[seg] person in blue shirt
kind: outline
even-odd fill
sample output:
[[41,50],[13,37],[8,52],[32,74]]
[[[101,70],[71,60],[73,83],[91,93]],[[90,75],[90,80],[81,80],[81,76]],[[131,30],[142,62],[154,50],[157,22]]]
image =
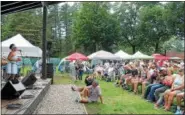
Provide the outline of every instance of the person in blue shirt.
[[63,72],[62,65],[61,63],[58,68],[58,72],[59,71],[62,73]]

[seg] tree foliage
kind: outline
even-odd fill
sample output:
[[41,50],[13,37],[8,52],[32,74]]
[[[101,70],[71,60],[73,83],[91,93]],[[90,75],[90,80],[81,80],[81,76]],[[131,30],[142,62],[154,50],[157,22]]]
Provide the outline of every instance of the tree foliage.
[[163,48],[165,50],[173,50],[179,52],[184,52],[184,40],[178,39],[176,37],[172,37],[171,39],[165,42],[164,41]]
[[113,48],[115,44],[116,45],[117,38],[118,40],[119,30],[117,20],[114,18],[109,14],[107,4],[103,2],[84,2],[83,4],[82,2],[82,7],[80,10],[76,15],[76,19],[73,26],[73,39],[75,39],[76,44],[76,47],[82,47],[84,51],[90,53],[90,52],[94,52],[101,49],[109,51],[112,51],[112,46]]
[[[168,40],[171,34],[168,28],[167,27],[166,21],[164,19],[164,7],[161,5],[154,5],[149,7],[147,6],[142,8],[141,11],[140,20],[141,18],[141,27],[142,33],[143,33],[146,38],[147,36],[146,43],[148,43],[150,45],[155,47],[155,53],[159,53],[159,49],[161,49],[160,44]],[[152,38],[152,42],[151,40]]]
[[140,21],[139,17],[140,13],[139,10],[141,7],[141,5],[137,2],[122,2],[120,6],[116,9],[118,9],[115,14],[116,15],[118,16],[119,23],[120,29],[121,27],[121,32],[120,41],[124,44],[128,46],[132,47],[132,52],[135,53],[136,51],[136,47],[140,46],[142,42],[143,35],[140,32]]
[[[184,47],[180,39],[184,39],[184,2],[168,2],[165,4],[161,4],[161,2],[113,2],[115,3],[107,2],[76,2],[72,5],[65,2],[64,3],[52,5],[48,7],[47,30],[47,39],[53,42],[52,52],[52,56],[57,57],[64,57],[76,51],[81,52],[88,55],[98,50],[106,50],[111,52],[115,52],[121,49],[131,54],[132,54],[139,50],[144,53],[151,54],[155,52],[160,53],[164,53],[164,50],[172,50],[181,51],[182,47]],[[40,8],[30,10],[2,16],[1,25],[2,32],[1,37],[2,41],[7,39],[19,33],[21,34],[29,41],[33,44],[40,47],[42,46],[42,9]]]

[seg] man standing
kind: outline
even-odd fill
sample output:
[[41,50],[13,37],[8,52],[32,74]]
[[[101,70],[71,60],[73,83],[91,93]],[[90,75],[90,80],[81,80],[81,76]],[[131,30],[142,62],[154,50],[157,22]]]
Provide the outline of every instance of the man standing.
[[75,91],[79,91],[81,95],[81,99],[77,99],[76,102],[85,103],[97,102],[99,97],[101,102],[103,105],[103,100],[101,92],[101,89],[99,85],[98,81],[94,80],[92,84],[92,85],[86,87],[74,89],[76,88],[72,87],[72,90]]
[[108,60],[107,60],[104,65],[106,69],[108,68],[110,64],[109,64]]
[[82,62],[80,62],[78,63],[78,67],[79,71],[78,69],[79,73],[79,76],[78,74],[79,80],[82,80],[83,73],[83,69],[84,65],[83,66]]
[[74,81],[78,80],[76,79],[76,75],[75,64],[75,61],[71,61],[69,67],[70,65],[70,71],[71,77],[73,80]]

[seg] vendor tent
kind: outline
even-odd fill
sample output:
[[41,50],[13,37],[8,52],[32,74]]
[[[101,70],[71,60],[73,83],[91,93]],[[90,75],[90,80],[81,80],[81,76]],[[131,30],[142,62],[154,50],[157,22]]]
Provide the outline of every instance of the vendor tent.
[[66,58],[61,59],[58,65],[58,67],[63,63],[68,60],[65,59],[68,57],[64,57]]
[[114,54],[117,56],[118,56],[123,59],[131,59],[132,57],[132,56],[128,54],[121,50],[120,50]]
[[181,60],[181,58],[177,57],[170,57],[171,60]]
[[22,36],[23,35],[18,34],[17,35],[2,42],[1,41],[2,49],[2,54],[3,56],[7,56],[8,55],[10,51],[9,47],[11,44],[15,44],[17,47],[17,48],[21,50],[21,52],[18,52],[19,57],[20,56],[29,57],[42,57],[42,50],[38,47],[33,45]]
[[32,66],[32,62],[31,62],[30,58],[22,58],[21,62],[20,60],[20,65],[31,66]]
[[95,52],[93,53],[88,56],[86,56],[90,59],[91,59],[95,56],[97,52]]
[[132,54],[132,59],[153,59],[153,57],[151,56],[146,55],[138,51],[139,52],[136,52],[133,56]]
[[52,63],[54,67],[58,66],[59,62],[60,64],[61,59],[59,58],[50,58],[49,61],[49,63]]
[[67,70],[69,67],[69,65],[70,61],[65,59],[68,57],[66,57],[62,59],[61,60],[58,65],[57,67],[60,72],[67,71]]
[[88,56],[90,60],[91,59],[95,59],[106,60],[121,60],[121,58],[120,57],[113,54],[109,52],[102,50],[99,51],[94,53]]

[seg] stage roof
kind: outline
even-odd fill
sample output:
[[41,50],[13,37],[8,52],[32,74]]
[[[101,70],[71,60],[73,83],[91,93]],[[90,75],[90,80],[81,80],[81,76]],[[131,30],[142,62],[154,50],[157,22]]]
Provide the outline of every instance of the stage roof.
[[[31,9],[38,8],[42,7],[42,1],[1,1],[1,15],[4,15],[17,12],[23,11]],[[48,1],[47,4],[50,5],[56,4],[60,2],[61,1]]]

